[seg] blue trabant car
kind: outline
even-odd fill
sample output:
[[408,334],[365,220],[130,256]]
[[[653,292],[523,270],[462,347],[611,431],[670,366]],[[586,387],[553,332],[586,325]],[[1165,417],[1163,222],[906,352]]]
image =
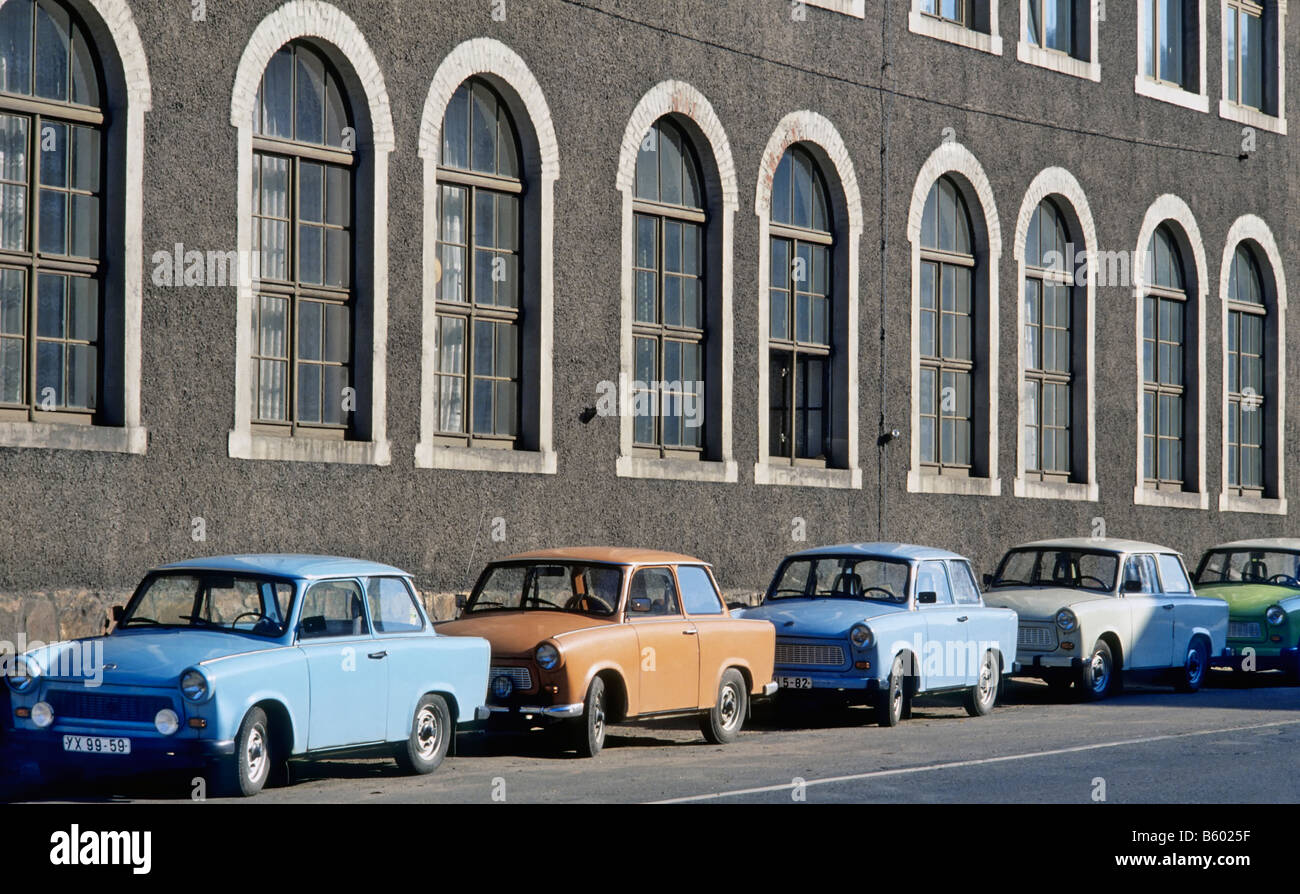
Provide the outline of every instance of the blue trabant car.
[[880,725],[893,726],[909,716],[914,695],[964,690],[966,710],[974,717],[990,713],[997,701],[1002,675],[1016,660],[1017,617],[1014,611],[985,607],[969,561],[961,555],[928,547],[894,543],[859,543],[816,548],[787,556],[779,566],[760,606],[736,611],[745,617],[770,620],[776,627],[775,678],[780,687],[777,700],[789,701],[821,691],[852,703],[876,705]]
[[458,725],[484,719],[491,646],[482,638],[439,635],[427,618],[408,574],[394,567],[354,559],[304,555],[242,555],[182,561],[150,570],[125,607],[114,608],[115,628],[106,636],[49,645],[20,655],[10,672],[12,734],[21,752],[38,761],[75,762],[85,772],[105,772],[117,767],[134,771],[191,766],[209,768],[215,794],[254,795],[293,758],[385,751],[411,773],[432,773],[453,745]]

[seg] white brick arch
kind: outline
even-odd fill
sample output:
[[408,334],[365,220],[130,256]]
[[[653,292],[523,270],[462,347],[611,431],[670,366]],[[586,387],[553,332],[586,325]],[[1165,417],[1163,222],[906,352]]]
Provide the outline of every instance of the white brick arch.
[[323,0],[289,0],[264,18],[251,34],[236,71],[232,93],[230,122],[237,132],[237,246],[239,258],[252,259],[252,244],[254,107],[261,78],[273,55],[288,42],[306,38],[329,59],[338,71],[358,128],[356,153],[353,292],[356,298],[354,373],[357,401],[354,417],[355,441],[261,435],[252,430],[253,391],[252,372],[254,282],[242,275],[236,304],[235,419],[227,444],[231,458],[388,466],[392,461],[386,426],[389,156],[395,147],[393,123],[383,72],[363,33],[348,15]]
[[[260,80],[273,55],[285,44],[299,38],[316,38],[330,46],[322,47],[337,65],[342,60],[341,71],[354,112],[360,111],[369,119],[370,137],[377,152],[388,153],[395,148],[394,130],[388,95],[380,65],[364,36],[351,18],[338,8],[321,0],[290,0],[262,20],[249,40],[236,71],[231,110],[231,124],[240,129],[251,125]],[[366,108],[357,109],[359,96],[366,98]]]
[[[1088,274],[1081,285],[1076,281],[1074,295],[1076,304],[1081,290],[1085,305],[1081,322],[1076,316],[1072,329],[1083,323],[1083,339],[1074,343],[1081,345],[1084,356],[1074,360],[1075,391],[1080,374],[1084,377],[1083,420],[1076,415],[1070,420],[1073,437],[1071,455],[1077,457],[1083,447],[1084,467],[1079,478],[1064,483],[1027,478],[1022,431],[1026,405],[1024,352],[1020,348],[1024,333],[1024,303],[1020,295],[1025,279],[1025,245],[1032,216],[1044,199],[1053,198],[1067,225],[1069,240],[1082,239],[1083,246],[1074,245],[1075,253],[1093,259],[1097,250],[1097,230],[1086,194],[1076,178],[1068,170],[1050,166],[1039,173],[1026,190],[1017,218],[1013,255],[1017,263],[1016,299],[1017,315],[1016,339],[1017,379],[1016,479],[1012,488],[1016,496],[1096,502],[1100,498],[1096,464],[1095,423],[1095,342],[1096,276]],[[1075,258],[1066,259],[1066,266],[1074,271]],[[1080,446],[1080,435],[1086,442]]]
[[638,102],[629,118],[621,144],[615,184],[621,198],[621,250],[620,375],[629,382],[635,379],[632,334],[634,314],[634,211],[636,166],[641,144],[657,120],[669,115],[685,130],[701,163],[708,220],[706,224],[706,294],[709,298],[706,327],[719,333],[717,341],[707,343],[706,428],[708,445],[703,462],[635,456],[632,414],[620,414],[620,450],[615,473],[622,477],[732,482],[739,478],[732,445],[733,367],[733,265],[734,219],[739,203],[735,164],[727,134],[711,103],[696,87],[682,81],[666,80],[653,86]]
[[[1137,418],[1134,470],[1135,474],[1134,504],[1199,509],[1207,509],[1209,504],[1206,477],[1207,422],[1206,417],[1206,317],[1210,283],[1210,276],[1202,235],[1193,212],[1182,198],[1173,194],[1163,194],[1156,199],[1147,210],[1140,228],[1131,263],[1135,329],[1135,379]],[[1185,315],[1185,334],[1190,323],[1194,328],[1187,340],[1195,358],[1195,371],[1188,371],[1184,405],[1185,438],[1197,459],[1194,480],[1187,482],[1183,493],[1152,489],[1146,485],[1143,457],[1144,403],[1143,360],[1143,303],[1150,247],[1156,230],[1163,224],[1167,224],[1183,257],[1186,294],[1193,311]]]
[[[755,483],[861,489],[862,483],[859,450],[858,394],[859,245],[864,223],[861,195],[852,158],[843,139],[829,119],[809,109],[786,114],[770,137],[761,160],[755,196],[755,211],[759,220],[759,327],[760,361],[758,365],[758,458],[754,468]],[[815,158],[828,182],[836,235],[833,263],[834,295],[843,296],[844,314],[833,323],[838,350],[834,362],[834,383],[845,400],[836,413],[843,428],[831,431],[834,468],[813,468],[789,465],[787,461],[769,457],[769,364],[766,359],[770,327],[770,211],[774,174],[788,149],[797,144],[806,147]]]
[[[415,452],[416,467],[543,474],[555,474],[558,465],[553,446],[553,281],[554,185],[560,175],[558,142],[549,106],[541,86],[525,61],[512,48],[492,38],[474,38],[457,45],[437,67],[424,105],[419,136],[419,155],[423,162],[423,256],[420,439]],[[522,150],[524,243],[523,324],[525,341],[521,365],[521,408],[523,420],[519,449],[509,450],[444,445],[438,442],[434,390],[437,379],[437,291],[440,272],[437,260],[440,221],[438,213],[438,168],[441,161],[442,128],[446,110],[457,89],[472,76],[484,79],[500,94],[515,123]]]
[[[151,85],[146,54],[127,0],[83,0],[100,20],[116,54],[129,105],[138,105],[143,112],[151,109]],[[88,18],[87,23],[96,39],[96,46],[102,57],[107,49],[93,16]]]
[[[930,154],[918,173],[910,202],[907,228],[911,261],[911,412],[910,467],[906,484],[910,492],[945,493],[993,496],[1001,494],[1001,480],[998,475],[999,415],[999,270],[1002,248],[1000,220],[991,184],[980,162],[968,148],[955,140],[945,140]],[[976,261],[975,294],[978,371],[972,402],[973,429],[972,452],[983,457],[983,473],[964,477],[926,473],[921,464],[920,421],[920,316],[921,230],[925,203],[938,180],[947,175],[956,185],[971,214],[973,250]]]
[[1222,312],[1222,337],[1225,352],[1228,341],[1228,284],[1234,252],[1242,242],[1250,243],[1260,264],[1269,319],[1265,334],[1266,383],[1271,373],[1276,384],[1275,393],[1265,394],[1265,403],[1276,416],[1265,424],[1264,440],[1270,444],[1274,469],[1265,471],[1266,497],[1237,496],[1228,492],[1227,426],[1228,414],[1228,363],[1223,362],[1222,399],[1222,488],[1219,501],[1219,510],[1287,515],[1287,504],[1285,484],[1286,426],[1287,289],[1282,256],[1272,231],[1264,220],[1252,213],[1238,217],[1227,232],[1220,268],[1219,295]]

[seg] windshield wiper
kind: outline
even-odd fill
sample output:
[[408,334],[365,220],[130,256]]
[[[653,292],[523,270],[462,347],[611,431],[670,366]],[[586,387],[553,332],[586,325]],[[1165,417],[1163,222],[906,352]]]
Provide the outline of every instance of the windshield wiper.
[[998,579],[993,581],[991,587],[997,587],[1010,585],[1031,586],[1028,582],[1015,579]]
[[136,623],[146,624],[154,626],[166,626],[154,619],[145,617],[133,616],[122,623],[121,627],[126,627]]

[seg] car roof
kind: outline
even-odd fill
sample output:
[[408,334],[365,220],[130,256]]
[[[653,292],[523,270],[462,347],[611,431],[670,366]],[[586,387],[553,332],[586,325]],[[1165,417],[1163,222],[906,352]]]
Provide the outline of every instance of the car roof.
[[843,555],[857,555],[910,561],[952,559],[966,560],[965,556],[947,550],[926,546],[893,542],[860,542],[818,547],[791,554],[786,558]]
[[235,573],[261,573],[277,576],[304,579],[385,575],[409,576],[406,572],[389,565],[358,559],[334,556],[302,554],[239,554],[189,559],[160,566],[156,570],[199,570]]
[[690,564],[707,565],[711,564],[689,555],[657,550],[635,548],[586,546],[537,550],[515,554],[496,561],[515,561],[538,560],[592,562],[614,564]]
[[1165,546],[1146,542],[1116,538],[1099,538],[1083,537],[1081,538],[1065,538],[1035,541],[1018,545],[1013,549],[1047,548],[1070,549],[1132,553],[1151,552],[1179,554],[1179,551]]
[[1300,552],[1300,539],[1294,538],[1255,538],[1224,543],[1214,546],[1210,550],[1228,550],[1257,548],[1263,550],[1273,549]]

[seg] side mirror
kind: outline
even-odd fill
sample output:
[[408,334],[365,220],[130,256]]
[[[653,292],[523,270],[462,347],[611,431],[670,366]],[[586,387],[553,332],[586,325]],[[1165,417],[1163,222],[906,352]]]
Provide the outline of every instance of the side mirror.
[[629,610],[634,613],[648,613],[651,609],[651,599],[644,597],[633,597],[629,603]]
[[1125,580],[1123,590],[1126,593],[1139,593],[1143,591],[1143,586],[1141,580]]
[[982,583],[984,588],[986,589],[992,586],[994,578],[992,574],[987,572],[982,574]]
[[114,605],[111,610],[111,617],[114,624],[121,623],[125,616],[125,608],[121,605]]
[[455,604],[458,611],[462,610],[466,607],[468,600],[468,594],[457,594],[455,598]]
[[746,609],[752,607],[747,603],[736,601],[726,603],[728,610]]
[[933,591],[926,591],[918,594],[917,599],[917,604],[937,604],[937,592]]

